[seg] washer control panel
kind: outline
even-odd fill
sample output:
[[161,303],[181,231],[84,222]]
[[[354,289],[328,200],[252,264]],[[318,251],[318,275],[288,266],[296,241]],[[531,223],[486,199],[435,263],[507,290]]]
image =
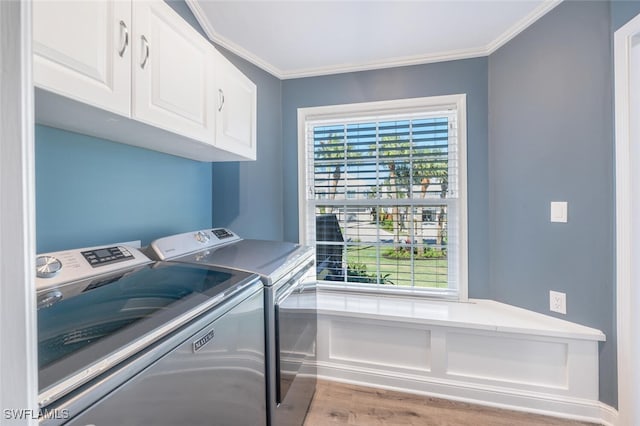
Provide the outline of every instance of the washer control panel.
[[165,260],[174,258],[206,249],[214,249],[220,246],[233,242],[241,240],[239,236],[228,229],[222,228],[215,228],[196,231],[173,235],[155,240],[151,243],[146,252],[149,257],[156,260]]
[[36,257],[36,290],[38,291],[93,277],[101,274],[114,272],[153,262],[139,250],[128,246],[116,245],[77,249],[41,254]]
[[126,261],[128,259],[133,259],[133,256],[127,248],[120,246],[116,246],[112,247],[108,247],[85,251],[81,252],[81,253],[90,265],[95,268],[116,262]]

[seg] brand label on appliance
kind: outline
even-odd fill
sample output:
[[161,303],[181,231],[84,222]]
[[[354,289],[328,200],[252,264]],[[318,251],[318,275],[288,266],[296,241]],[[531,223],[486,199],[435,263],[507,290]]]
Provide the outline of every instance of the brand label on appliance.
[[197,340],[192,343],[193,347],[193,352],[197,352],[201,349],[214,338],[214,330],[212,329],[204,336]]

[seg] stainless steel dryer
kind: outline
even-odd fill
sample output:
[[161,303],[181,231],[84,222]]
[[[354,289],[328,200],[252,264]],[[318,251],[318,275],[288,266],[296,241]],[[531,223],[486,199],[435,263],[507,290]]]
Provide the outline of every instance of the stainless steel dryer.
[[266,424],[263,310],[262,285],[257,275],[222,268],[160,262],[154,263],[135,248],[113,246],[52,253],[37,257],[39,396],[41,424],[104,425],[252,425],[261,426]]
[[[259,274],[265,287],[265,321],[267,381],[267,402],[270,426],[302,426],[315,391],[316,381],[315,359],[317,324],[314,262],[315,258],[314,249],[287,242],[242,239],[228,229],[218,228],[180,234],[159,239],[152,242],[147,253],[152,258],[185,264],[215,266]],[[190,252],[185,256],[178,253]]]

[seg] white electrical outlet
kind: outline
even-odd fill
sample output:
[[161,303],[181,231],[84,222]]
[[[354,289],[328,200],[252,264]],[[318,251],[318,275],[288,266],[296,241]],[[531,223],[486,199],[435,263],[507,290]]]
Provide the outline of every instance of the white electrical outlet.
[[550,298],[550,311],[557,312],[562,314],[566,314],[566,294],[561,292],[551,291],[549,292]]

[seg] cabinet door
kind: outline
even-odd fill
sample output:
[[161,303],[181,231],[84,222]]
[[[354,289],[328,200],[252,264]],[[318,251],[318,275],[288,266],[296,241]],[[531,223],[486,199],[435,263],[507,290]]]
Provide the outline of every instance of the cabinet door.
[[216,74],[217,96],[216,134],[215,145],[220,148],[252,160],[256,160],[256,126],[257,92],[256,85],[223,56],[216,52]]
[[215,101],[213,86],[213,47],[163,1],[134,1],[133,6],[134,38],[133,43],[133,119],[201,141],[212,143],[215,133]]
[[131,60],[131,3],[115,0],[101,0],[97,1],[33,1],[33,50],[34,54],[33,71],[35,85],[42,88],[90,105],[126,116],[130,116]]

